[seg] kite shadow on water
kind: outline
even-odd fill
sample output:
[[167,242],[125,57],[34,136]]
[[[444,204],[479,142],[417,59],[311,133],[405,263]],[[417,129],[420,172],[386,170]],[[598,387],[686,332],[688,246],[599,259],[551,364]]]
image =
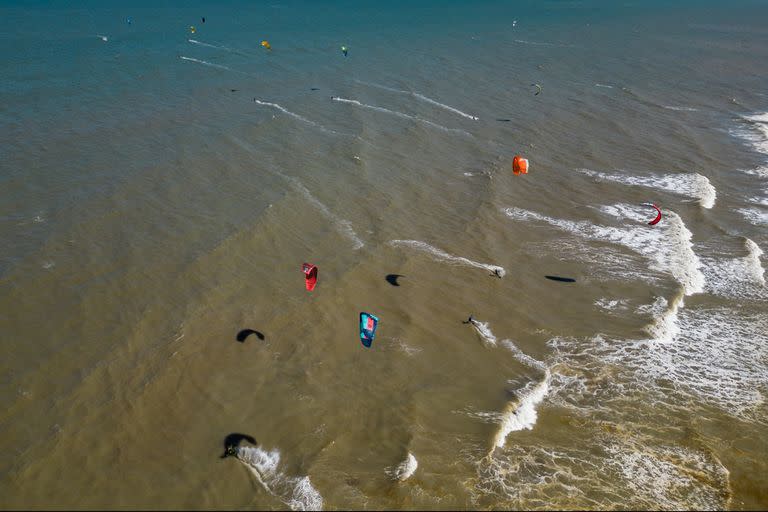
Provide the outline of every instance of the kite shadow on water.
[[565,277],[550,275],[545,275],[544,277],[550,280],[562,282],[574,282],[577,281],[573,278]]
[[257,442],[252,436],[244,434],[236,433],[230,433],[225,437],[223,442],[224,446],[224,452],[219,458],[226,458],[231,455],[233,455],[233,451],[238,447],[242,441],[246,441],[256,446]]
[[264,340],[265,336],[261,332],[251,329],[243,329],[238,333],[236,338],[238,342],[244,343],[247,338],[252,334],[255,334],[260,340]]
[[385,278],[387,282],[393,286],[401,286],[398,282],[398,278],[402,277],[406,277],[404,275],[396,274],[388,274]]

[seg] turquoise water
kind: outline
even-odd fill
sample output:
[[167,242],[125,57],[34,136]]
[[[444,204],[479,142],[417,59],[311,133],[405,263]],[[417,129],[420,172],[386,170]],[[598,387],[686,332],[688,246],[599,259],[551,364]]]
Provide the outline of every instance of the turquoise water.
[[[768,6],[763,2],[463,2],[271,2],[205,4],[14,2],[0,4],[0,270],[0,450],[0,506],[7,508],[93,507],[212,508],[765,508],[767,327],[765,268],[768,161]],[[383,321],[372,351],[361,352],[356,331],[358,311],[371,311]],[[259,443],[221,461],[222,439],[232,431],[253,435]],[[320,266],[318,289],[308,296],[298,269],[305,260]],[[648,230],[641,201],[657,202],[666,214],[658,230]],[[517,152],[531,159],[531,173],[516,178],[508,171]],[[266,340],[234,341],[244,327],[266,333]],[[575,277],[575,287],[541,279],[552,274]],[[397,289],[383,279],[390,272],[405,275]],[[461,325],[471,312],[480,324]],[[503,280],[488,275],[503,266]]]

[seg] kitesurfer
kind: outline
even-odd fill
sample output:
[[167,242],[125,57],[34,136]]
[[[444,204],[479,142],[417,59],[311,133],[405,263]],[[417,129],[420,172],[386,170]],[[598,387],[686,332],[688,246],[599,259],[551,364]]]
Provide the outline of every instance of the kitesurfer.
[[462,322],[464,324],[473,324],[474,326],[475,321],[473,317],[474,316],[470,314],[467,320]]
[[502,278],[501,270],[497,268],[493,270],[493,273],[496,277],[501,278]]

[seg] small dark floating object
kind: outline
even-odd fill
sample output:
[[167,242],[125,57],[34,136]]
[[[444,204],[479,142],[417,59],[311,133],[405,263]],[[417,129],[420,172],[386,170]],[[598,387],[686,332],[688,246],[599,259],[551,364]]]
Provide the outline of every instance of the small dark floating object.
[[544,276],[548,279],[555,281],[564,282],[574,282],[577,281],[573,278],[548,275]]
[[237,341],[243,343],[251,334],[255,334],[260,340],[264,340],[265,336],[261,332],[251,329],[242,329],[237,335]]
[[497,118],[496,121],[503,122],[510,122],[511,120],[512,119],[501,118]]
[[385,278],[387,282],[393,286],[400,286],[400,285],[397,280],[401,277],[405,277],[405,276],[397,274],[388,274]]
[[237,89],[230,89],[230,92],[236,92],[239,90]]
[[309,90],[315,91],[320,90],[320,89],[316,87],[313,87]]

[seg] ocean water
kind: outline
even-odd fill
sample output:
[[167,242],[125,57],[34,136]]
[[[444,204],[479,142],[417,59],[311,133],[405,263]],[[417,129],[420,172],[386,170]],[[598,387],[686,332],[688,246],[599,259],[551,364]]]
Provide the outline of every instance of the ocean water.
[[[764,2],[455,1],[375,2],[229,1],[214,3],[8,2],[0,4],[0,445],[0,508],[447,509],[759,509],[768,507],[768,291],[765,274],[768,237],[768,8]],[[360,310],[381,318],[372,348],[361,347],[357,331]],[[256,438],[239,446],[236,457],[221,458],[224,437],[238,431]],[[306,261],[320,268],[317,289],[306,292],[300,267]],[[511,174],[515,153],[531,161],[528,175]],[[655,213],[642,202],[655,202],[664,212],[660,224],[648,226]],[[237,341],[244,328],[262,333]],[[395,287],[385,277],[401,274]],[[571,284],[544,276],[571,277]]]

